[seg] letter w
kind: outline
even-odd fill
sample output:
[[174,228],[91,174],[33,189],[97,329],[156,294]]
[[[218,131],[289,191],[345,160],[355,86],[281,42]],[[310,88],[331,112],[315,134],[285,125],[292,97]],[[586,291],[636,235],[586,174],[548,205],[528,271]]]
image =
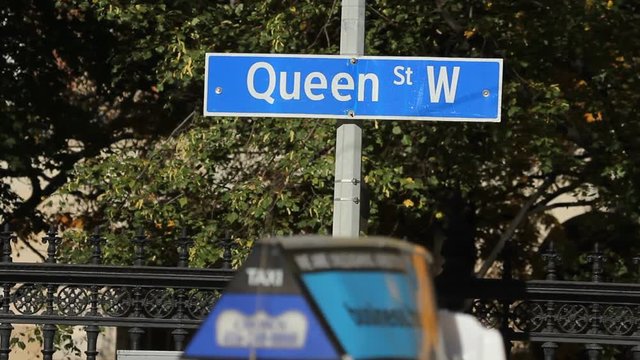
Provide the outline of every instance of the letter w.
[[445,97],[445,103],[453,103],[455,100],[460,67],[455,65],[453,68],[453,77],[450,85],[446,66],[440,66],[439,73],[437,80],[437,85],[435,85],[436,80],[433,66],[427,66],[427,71],[429,86],[430,103],[439,103],[442,90],[444,87]]

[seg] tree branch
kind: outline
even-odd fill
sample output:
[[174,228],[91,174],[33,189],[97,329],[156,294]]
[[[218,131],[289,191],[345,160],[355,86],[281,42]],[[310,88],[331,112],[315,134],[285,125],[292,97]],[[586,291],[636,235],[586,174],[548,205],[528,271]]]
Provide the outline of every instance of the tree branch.
[[318,41],[321,35],[324,33],[327,38],[327,42],[329,46],[330,45],[330,41],[327,33],[326,30],[332,18],[337,4],[337,0],[334,0],[332,4],[326,21],[324,25],[321,27],[312,43],[306,48],[311,49],[312,49]]
[[577,181],[572,184],[567,186],[561,187],[551,193],[547,194],[539,201],[534,205],[534,209],[539,207],[544,206],[559,196],[568,192],[574,190],[584,184],[578,181]]
[[511,239],[516,230],[524,220],[528,214],[529,210],[536,200],[554,183],[556,176],[554,175],[550,175],[537,190],[525,203],[511,222],[505,232],[501,236],[499,240],[479,270],[476,274],[477,277],[484,277],[489,269],[497,259],[507,241]]
[[196,114],[196,111],[194,109],[180,124],[176,126],[169,136],[169,137],[173,137],[179,133],[181,130],[182,132],[182,127],[190,121],[192,117]]
[[366,5],[368,8],[390,24],[394,24],[394,21],[382,13],[374,7],[368,3]]
[[534,207],[528,214],[533,214],[543,212],[551,209],[563,207],[567,207],[588,206],[592,206],[596,204],[595,200],[568,202],[561,202],[547,205]]
[[32,243],[21,238],[21,242],[28,248],[38,257],[44,262],[46,261],[46,257],[37,249],[31,244]]
[[40,204],[43,198],[51,195],[66,182],[67,172],[81,159],[88,155],[81,152],[68,156],[65,160],[69,161],[64,163],[58,168],[59,173],[52,177],[45,187],[41,188],[37,175],[30,175],[29,178],[32,185],[33,191],[30,197],[19,205],[10,215],[12,218],[17,219],[28,216],[29,214],[33,213],[34,209]]

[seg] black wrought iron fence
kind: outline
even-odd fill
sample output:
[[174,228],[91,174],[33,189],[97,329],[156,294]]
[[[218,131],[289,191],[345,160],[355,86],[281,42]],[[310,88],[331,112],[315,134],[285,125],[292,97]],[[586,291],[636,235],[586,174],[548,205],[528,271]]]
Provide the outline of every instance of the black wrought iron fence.
[[[111,325],[127,332],[131,349],[142,349],[144,333],[154,328],[163,328],[170,332],[174,350],[182,350],[189,332],[197,327],[210,310],[223,289],[233,275],[231,268],[231,241],[219,243],[224,250],[219,269],[197,269],[188,267],[188,251],[193,241],[184,235],[175,240],[178,251],[177,267],[145,267],[145,236],[133,238],[134,266],[102,265],[102,236],[95,234],[89,239],[92,249],[90,265],[57,264],[55,256],[60,239],[54,228],[42,239],[48,245],[46,262],[42,263],[13,263],[10,243],[14,237],[7,227],[0,235],[0,360],[10,359],[13,324],[36,324],[42,326],[42,352],[44,360],[51,360],[55,350],[54,337],[59,325],[83,325],[87,336],[86,359],[97,359],[99,327]],[[597,246],[589,255],[591,281],[558,281],[558,254],[552,246],[541,255],[545,263],[545,279],[524,281],[510,278],[508,267],[503,279],[473,279],[462,282],[436,282],[437,294],[441,301],[467,299],[471,305],[470,310],[484,325],[501,330],[508,349],[513,341],[524,341],[537,345],[544,359],[556,359],[563,344],[578,344],[589,359],[601,359],[607,347],[615,346],[618,352],[631,359],[640,360],[640,283],[603,283],[605,256]]]
[[131,350],[141,349],[143,336],[150,328],[162,328],[171,330],[174,350],[183,350],[188,330],[197,328],[201,321],[209,312],[224,287],[232,276],[230,242],[226,240],[220,244],[224,249],[220,269],[197,269],[188,267],[188,252],[192,242],[186,235],[177,239],[179,259],[177,267],[155,267],[145,266],[144,249],[147,239],[143,236],[136,236],[133,240],[135,257],[134,266],[116,266],[102,265],[102,245],[105,239],[96,233],[88,240],[92,246],[91,265],[74,265],[57,263],[55,254],[61,239],[54,228],[42,239],[47,245],[47,257],[45,263],[12,263],[11,245],[13,234],[6,228],[0,234],[0,287],[0,360],[8,360],[10,355],[13,324],[31,324],[42,325],[42,352],[44,360],[51,360],[55,350],[54,338],[58,325],[79,325],[85,327],[87,338],[86,359],[95,359],[98,353],[97,341],[101,325],[127,329]]
[[[591,360],[607,358],[640,360],[640,269],[636,273],[637,283],[619,283],[603,282],[606,257],[598,245],[586,257],[591,265],[590,271],[590,281],[572,281],[558,280],[560,257],[552,243],[541,255],[545,268],[545,279],[523,281],[509,278],[509,256],[505,260],[506,268],[503,279],[474,279],[465,283],[435,283],[440,299],[468,299],[472,301],[470,310],[484,325],[501,331],[508,351],[514,341],[531,342],[541,347],[541,357],[546,360],[560,358],[559,348],[568,344],[578,345],[578,351]],[[640,257],[633,257],[633,262],[640,265]],[[603,351],[607,348],[615,350],[613,354]]]

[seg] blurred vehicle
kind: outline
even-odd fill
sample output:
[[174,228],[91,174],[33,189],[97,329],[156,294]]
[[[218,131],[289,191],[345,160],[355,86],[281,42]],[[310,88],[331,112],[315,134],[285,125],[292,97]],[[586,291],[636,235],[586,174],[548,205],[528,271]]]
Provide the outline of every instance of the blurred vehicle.
[[398,240],[377,237],[353,239],[322,236],[273,237],[258,242],[184,352],[182,359],[200,360],[219,359],[314,359],[322,360],[399,359],[443,360],[447,359],[500,360],[504,355],[500,333],[482,328],[476,320],[467,315],[438,311],[430,272],[431,256],[421,247]]

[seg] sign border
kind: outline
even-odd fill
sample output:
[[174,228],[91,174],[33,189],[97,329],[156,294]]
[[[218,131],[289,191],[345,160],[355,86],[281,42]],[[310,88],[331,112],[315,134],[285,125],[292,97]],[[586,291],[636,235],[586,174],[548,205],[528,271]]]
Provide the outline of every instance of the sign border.
[[[503,72],[503,59],[499,58],[469,58],[447,57],[421,57],[399,56],[358,56],[336,55],[296,54],[239,53],[213,53],[205,53],[204,101],[203,112],[203,116],[236,117],[257,117],[280,118],[297,118],[302,119],[306,118],[329,119],[377,120],[407,120],[430,121],[460,122],[495,123],[500,123],[501,119]],[[209,56],[242,57],[263,57],[282,58],[284,57],[299,58],[334,59],[381,60],[397,60],[412,61],[416,60],[433,61],[485,62],[498,62],[499,66],[499,70],[498,89],[499,89],[497,118],[464,118],[424,116],[363,115],[331,114],[272,113],[236,112],[210,112],[206,110],[207,103],[209,64]]]

